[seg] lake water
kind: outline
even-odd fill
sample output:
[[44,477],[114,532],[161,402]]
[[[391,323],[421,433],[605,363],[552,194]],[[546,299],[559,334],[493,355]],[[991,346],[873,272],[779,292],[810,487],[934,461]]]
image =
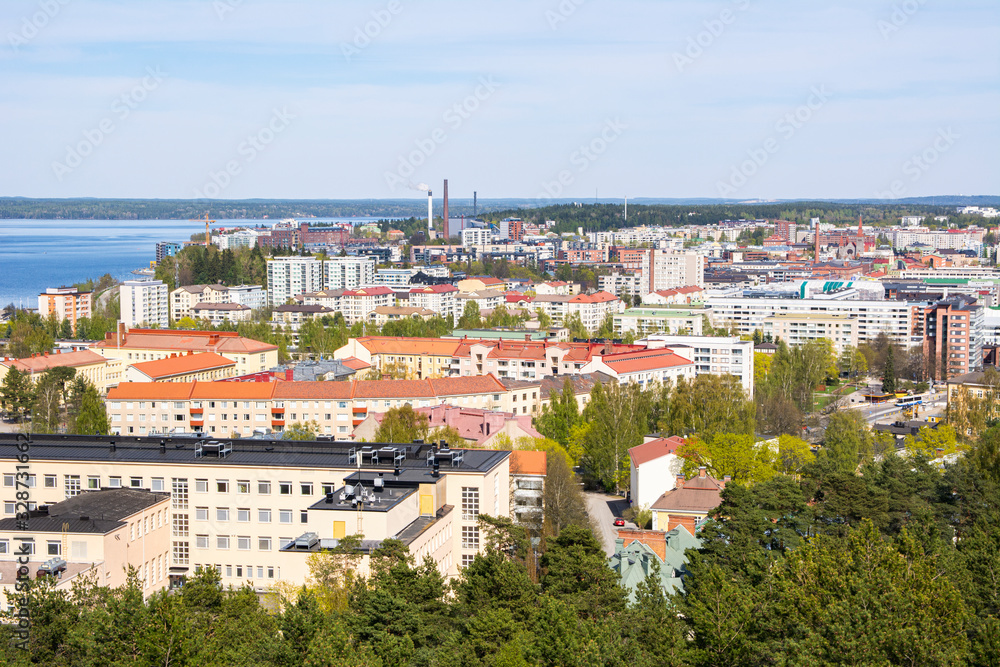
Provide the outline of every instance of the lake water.
[[[37,296],[47,288],[73,284],[108,273],[120,280],[137,278],[131,271],[149,266],[149,262],[155,259],[155,244],[160,241],[184,242],[192,235],[204,231],[204,222],[182,220],[99,221],[91,220],[0,220],[0,308],[10,303],[37,309]],[[246,220],[219,220],[212,227],[271,225],[276,221]],[[372,218],[310,218],[302,221],[315,225],[327,222],[348,222],[359,224],[376,220]]]

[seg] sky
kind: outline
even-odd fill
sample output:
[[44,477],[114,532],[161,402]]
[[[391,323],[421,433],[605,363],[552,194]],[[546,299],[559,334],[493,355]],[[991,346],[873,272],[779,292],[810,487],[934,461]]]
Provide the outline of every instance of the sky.
[[4,0],[0,5],[0,196],[48,197],[353,199],[419,197],[421,183],[439,192],[446,177],[452,197],[506,198],[717,197],[740,199],[868,198],[1000,194],[1000,4],[995,0],[697,0],[375,0]]

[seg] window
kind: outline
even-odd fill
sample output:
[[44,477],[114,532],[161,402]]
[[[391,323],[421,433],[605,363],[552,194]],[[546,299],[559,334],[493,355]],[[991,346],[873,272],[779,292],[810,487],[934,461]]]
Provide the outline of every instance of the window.
[[195,520],[200,521],[209,521],[209,509],[206,507],[195,507]]
[[217,536],[217,549],[230,549],[230,536],[223,536],[219,535],[221,536]]
[[172,478],[172,501],[174,509],[188,509],[188,482],[186,478]]
[[467,567],[472,564],[475,558],[475,554],[463,554],[461,557],[461,567]]
[[334,492],[335,486],[333,483],[321,483],[321,489],[324,496],[327,494]]
[[306,483],[301,483],[300,485],[301,491],[301,495],[308,496],[313,494],[313,484],[310,482]]
[[33,540],[23,540],[20,544],[19,553],[23,553],[29,555],[35,555],[35,545]]
[[284,524],[288,524],[292,523],[292,510],[279,510],[279,522]]
[[87,483],[87,490],[98,490],[100,487],[100,476],[88,476]]
[[172,518],[173,530],[173,536],[178,537],[184,537],[188,536],[189,527],[188,516],[187,514],[174,514]]
[[248,536],[238,536],[237,539],[237,550],[250,550],[251,546],[251,538]]
[[302,524],[308,523],[308,512],[305,510],[301,510],[300,513],[300,523],[304,523]]
[[208,493],[208,479],[195,479],[195,493]]
[[44,488],[57,488],[57,475],[44,475]]
[[258,537],[258,549],[262,551],[270,551],[272,542],[270,537]]
[[293,486],[291,482],[279,482],[279,495],[292,495],[292,486]]
[[258,481],[258,493],[263,495],[267,495],[271,493],[271,481]]
[[258,509],[258,521],[262,523],[271,523],[271,509]]
[[173,542],[173,563],[176,565],[189,565],[189,542]]
[[478,520],[479,510],[479,489],[476,487],[462,487],[462,520]]
[[143,486],[143,477],[130,477],[130,487],[136,489],[141,489]]
[[209,549],[209,535],[196,535],[195,547],[199,549]]
[[13,487],[15,478],[14,474],[3,474],[3,487]]
[[109,487],[113,489],[121,488],[122,484],[122,480],[120,476],[113,476],[109,478]]
[[250,522],[250,508],[237,508],[237,522]]
[[9,554],[9,541],[5,540],[0,540],[0,555],[4,555]]
[[64,475],[65,493],[65,497],[68,498],[74,497],[81,493],[81,484],[79,475]]
[[217,521],[228,521],[230,513],[228,508],[217,508]]
[[152,478],[151,483],[151,490],[154,492],[163,492],[165,489],[164,478]]
[[479,527],[462,526],[462,549],[479,549]]
[[47,541],[46,550],[47,555],[52,556],[57,556],[61,555],[61,541],[49,540],[51,541]]
[[228,480],[217,480],[217,492],[222,493],[229,493],[229,484]]

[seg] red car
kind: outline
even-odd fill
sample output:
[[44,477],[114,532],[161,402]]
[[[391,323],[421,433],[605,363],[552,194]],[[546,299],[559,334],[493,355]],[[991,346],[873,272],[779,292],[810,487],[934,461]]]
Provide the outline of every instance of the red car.
[[616,517],[613,522],[613,525],[617,527],[625,526],[626,523],[624,519],[620,517]]

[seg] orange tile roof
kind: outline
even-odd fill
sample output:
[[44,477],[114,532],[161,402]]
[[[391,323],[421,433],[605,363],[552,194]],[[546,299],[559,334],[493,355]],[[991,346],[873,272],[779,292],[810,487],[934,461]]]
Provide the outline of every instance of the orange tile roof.
[[436,398],[436,395],[428,380],[376,380],[370,381],[359,380],[351,382],[354,386],[353,397],[357,399],[411,398]]
[[358,338],[357,342],[370,351],[372,355],[391,354],[442,356],[452,356],[462,341],[454,339],[391,337],[372,336]]
[[108,349],[120,347],[125,349],[143,349],[189,351],[211,351],[220,353],[247,354],[259,353],[277,349],[277,346],[243,337],[234,332],[218,332],[136,329],[130,329],[119,347],[116,342],[114,333],[108,334],[107,338],[94,347]]
[[[110,389],[107,397],[108,401],[123,400],[186,400],[190,398],[195,383],[191,382],[183,383],[141,382],[124,382],[115,387]],[[238,384],[236,383],[224,383],[228,384]]]
[[628,450],[633,465],[638,466],[661,457],[675,452],[680,446],[684,444],[684,439],[677,436],[671,436],[667,438],[659,438],[639,445]]
[[267,400],[272,398],[277,387],[296,383],[291,382],[195,382],[191,394],[193,400],[215,399],[224,400]]
[[604,303],[618,300],[618,297],[605,291],[600,291],[590,295],[581,294],[574,297],[570,302],[575,303]]
[[292,399],[344,400],[352,398],[352,383],[348,382],[324,381],[296,381],[279,383],[274,392],[274,399]]
[[395,293],[392,289],[386,286],[362,288],[355,290],[345,290],[342,295],[344,297],[385,295]]
[[510,460],[510,474],[533,475],[546,475],[547,467],[547,453],[544,451],[520,450],[511,451]]
[[348,357],[348,358],[340,360],[341,364],[356,371],[372,367],[371,365],[364,361],[355,357]]
[[55,354],[47,354],[20,359],[13,359],[3,358],[2,362],[8,366],[12,365],[22,372],[40,373],[52,368],[61,367],[75,367],[103,363],[107,361],[105,357],[89,350]]
[[619,374],[636,372],[688,365],[693,365],[693,362],[680,356],[668,349],[659,349],[605,356],[602,360],[607,366]]
[[185,354],[157,360],[137,363],[131,366],[154,380],[222,368],[235,366],[236,362],[217,354],[209,352],[194,354]]
[[428,380],[437,396],[448,396],[468,394],[481,394],[503,392],[506,388],[493,374],[483,376],[455,377],[432,379]]

